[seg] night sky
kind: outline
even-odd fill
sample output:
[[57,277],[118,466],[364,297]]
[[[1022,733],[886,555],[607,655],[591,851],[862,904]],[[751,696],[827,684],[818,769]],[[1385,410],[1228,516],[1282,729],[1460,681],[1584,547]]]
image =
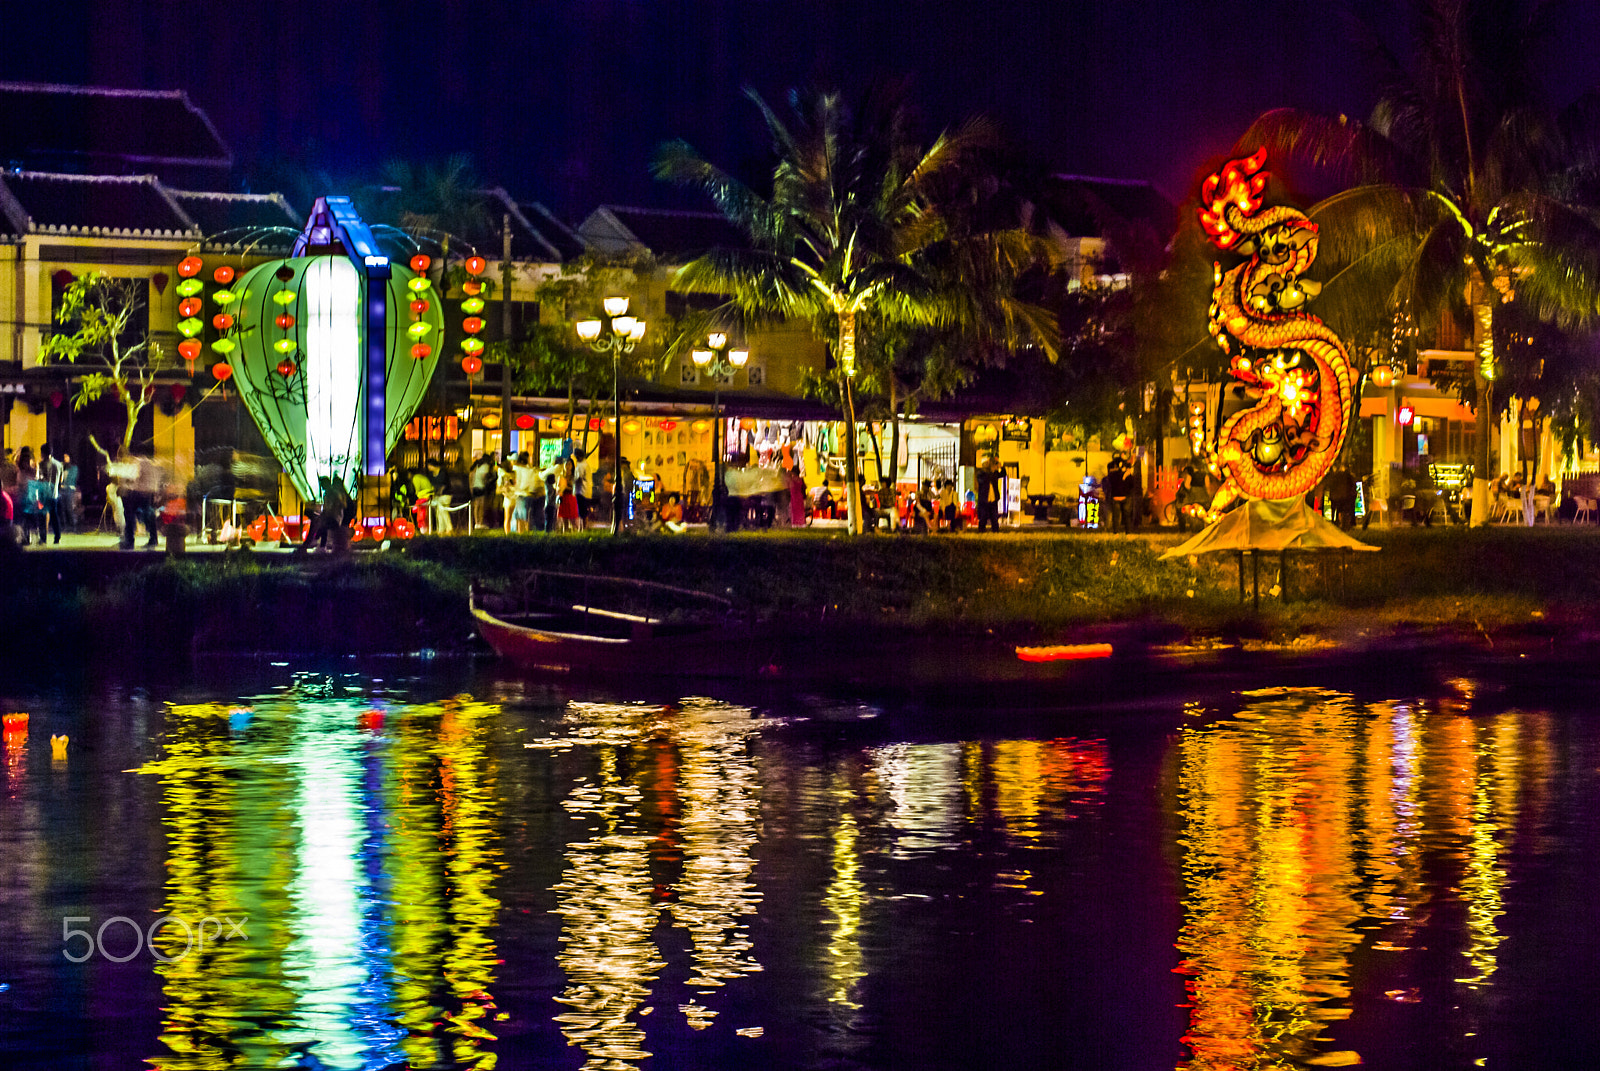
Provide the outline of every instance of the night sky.
[[[748,84],[776,103],[797,83],[857,87],[877,76],[907,77],[931,127],[978,113],[990,115],[1026,150],[1055,171],[1152,180],[1174,199],[1184,196],[1197,165],[1228,146],[1258,112],[1284,104],[1365,117],[1374,98],[1373,73],[1356,52],[1334,4],[1144,0],[1039,3],[866,0],[570,0],[552,3],[277,3],[35,3],[6,5],[0,76],[10,79],[185,90],[208,111],[239,160],[238,182],[269,174],[274,161],[295,159],[347,182],[372,177],[383,160],[398,156],[423,161],[456,152],[471,153],[483,178],[576,220],[600,203],[704,206],[648,177],[650,154],[664,138],[682,137],[736,172],[764,153],[755,111],[739,92]],[[1565,31],[1545,59],[1553,99],[1565,101],[1600,81],[1600,5],[1572,3]],[[1402,5],[1358,0],[1352,7],[1404,54],[1411,21]]]

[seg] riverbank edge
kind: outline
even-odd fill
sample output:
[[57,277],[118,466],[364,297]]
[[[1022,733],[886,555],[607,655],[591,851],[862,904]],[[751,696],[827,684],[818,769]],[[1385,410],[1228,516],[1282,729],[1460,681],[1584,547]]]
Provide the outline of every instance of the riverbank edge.
[[[659,581],[725,595],[795,642],[828,635],[892,663],[894,652],[923,642],[931,649],[1042,643],[1111,642],[1123,650],[1196,651],[1218,648],[1270,651],[1391,649],[1415,644],[1589,643],[1600,615],[1600,532],[1569,528],[1367,532],[1384,552],[1346,560],[1291,560],[1281,577],[1274,557],[1263,564],[1261,608],[1239,600],[1237,568],[1229,559],[1160,561],[1177,536],[1104,537],[831,538],[810,533],[701,538],[583,536],[419,539],[397,551],[303,558],[247,552],[155,561],[111,555],[22,555],[13,560],[4,597],[8,621],[30,623],[57,648],[118,649],[172,654],[300,652],[326,655],[472,651],[476,646],[464,596],[470,579],[497,580],[531,567]],[[1292,602],[1272,597],[1286,578]]]

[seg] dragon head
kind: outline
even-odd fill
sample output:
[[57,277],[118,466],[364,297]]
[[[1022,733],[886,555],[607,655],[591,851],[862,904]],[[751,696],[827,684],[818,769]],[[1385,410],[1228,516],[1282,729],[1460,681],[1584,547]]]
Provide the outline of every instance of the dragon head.
[[1261,170],[1266,160],[1266,150],[1264,146],[1250,156],[1228,161],[1221,169],[1204,180],[1201,189],[1200,225],[1212,242],[1224,250],[1234,250],[1245,237],[1227,218],[1229,207],[1236,207],[1242,215],[1248,216],[1259,210],[1270,173]]

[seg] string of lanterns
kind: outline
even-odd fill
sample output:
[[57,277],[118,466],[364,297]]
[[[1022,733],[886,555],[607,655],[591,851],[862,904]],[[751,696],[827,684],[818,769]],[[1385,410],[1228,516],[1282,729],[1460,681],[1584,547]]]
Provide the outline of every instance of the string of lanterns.
[[466,295],[461,304],[462,311],[467,314],[462,323],[462,327],[467,336],[460,342],[464,355],[460,364],[469,378],[481,371],[483,364],[481,357],[485,347],[483,341],[476,337],[484,328],[485,322],[478,314],[483,311],[482,284],[477,277],[482,275],[487,266],[484,258],[475,254],[466,259],[464,266],[471,279],[462,287]]

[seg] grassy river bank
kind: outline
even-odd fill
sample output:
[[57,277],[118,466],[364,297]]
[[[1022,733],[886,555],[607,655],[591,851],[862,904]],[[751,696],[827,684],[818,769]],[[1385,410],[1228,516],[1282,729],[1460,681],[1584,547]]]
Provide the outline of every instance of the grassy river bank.
[[1240,600],[1237,568],[1231,557],[1162,562],[1158,555],[1180,539],[1175,533],[1127,537],[1056,532],[994,536],[845,538],[821,533],[753,533],[727,537],[492,536],[416,540],[397,551],[306,558],[265,551],[166,559],[101,554],[16,556],[3,597],[7,618],[66,650],[217,651],[403,652],[469,649],[471,628],[464,597],[470,578],[496,579],[529,567],[624,576],[721,593],[793,631],[912,642],[919,636],[989,636],[1022,643],[1110,638],[1142,646],[1239,644],[1283,648],[1380,645],[1395,640],[1495,643],[1498,638],[1585,642],[1600,619],[1600,528],[1379,529],[1360,534],[1382,553],[1352,556],[1345,566],[1290,556],[1287,603],[1269,593],[1281,584],[1276,556],[1262,560],[1260,609]]

